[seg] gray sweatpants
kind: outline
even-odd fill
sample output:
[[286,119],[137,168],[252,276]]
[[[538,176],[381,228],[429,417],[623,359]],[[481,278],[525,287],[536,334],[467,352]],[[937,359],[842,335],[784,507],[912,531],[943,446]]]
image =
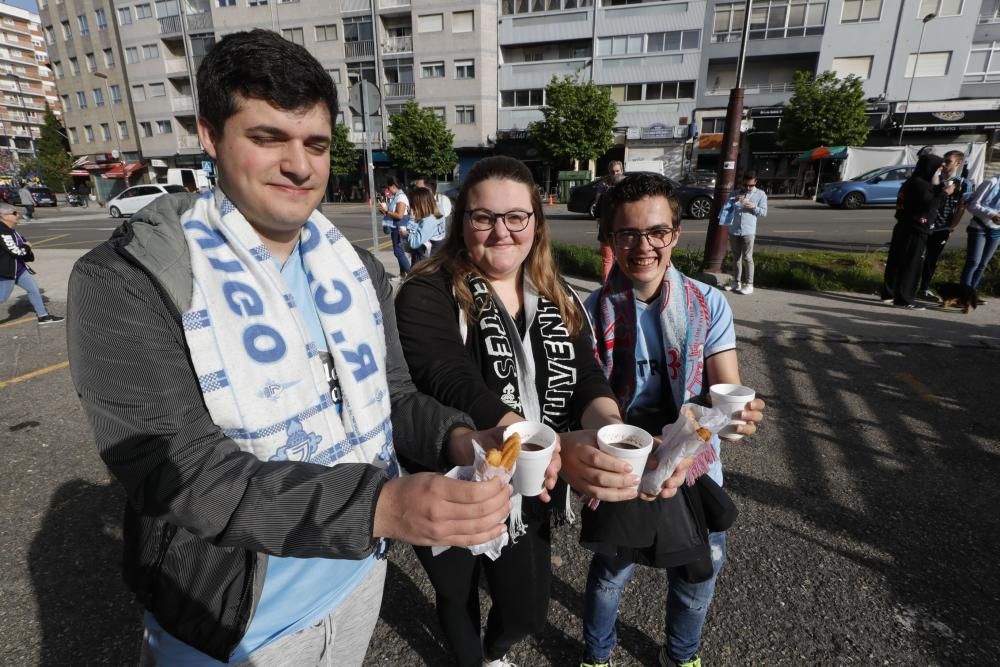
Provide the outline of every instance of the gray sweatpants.
[[[729,238],[731,250],[733,254],[734,278],[736,283],[753,285],[754,275],[753,249],[755,236],[736,236],[730,235]],[[746,280],[742,281],[743,263],[746,263]]]
[[[240,667],[284,667],[293,665],[297,667],[360,667],[363,663],[379,614],[387,566],[385,559],[379,559],[365,578],[334,612],[317,623],[276,641],[251,654],[247,660],[236,664]],[[169,667],[155,664],[144,639],[139,667]]]

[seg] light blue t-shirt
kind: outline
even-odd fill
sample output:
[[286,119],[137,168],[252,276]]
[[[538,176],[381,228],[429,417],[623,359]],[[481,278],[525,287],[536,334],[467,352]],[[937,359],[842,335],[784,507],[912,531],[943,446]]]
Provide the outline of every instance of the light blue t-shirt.
[[[732,194],[730,203],[734,208],[731,228],[729,232],[731,236],[755,236],[758,218],[767,216],[767,194],[758,187],[748,192],[742,188]],[[745,200],[753,204],[752,208],[744,207],[743,202],[737,202],[735,198],[740,194],[744,194]]]
[[[635,376],[636,380],[635,396],[627,410],[662,409],[664,400],[672,400],[669,385],[670,379],[679,371],[683,350],[668,352],[664,350],[662,325],[660,318],[661,297],[648,305],[635,298],[637,330],[635,354],[636,364]],[[705,359],[724,351],[736,349],[735,327],[731,308],[720,291],[695,280],[696,285],[704,295],[709,312],[710,323],[704,350]],[[721,458],[717,458],[708,473],[713,480],[722,485],[722,473]],[[718,456],[720,452],[720,440],[715,435],[712,442]]]
[[[330,614],[356,587],[374,564],[374,556],[359,560],[281,557],[269,556],[264,585],[254,616],[244,637],[230,658],[231,662],[245,661],[251,653],[280,638],[298,631]],[[151,651],[158,665],[169,666],[195,667],[224,665],[172,636],[161,628],[149,612],[144,615]],[[297,244],[280,271],[297,305],[314,303]],[[331,381],[330,389],[339,412],[340,398],[326,341],[316,309],[302,306],[301,311],[309,334],[319,349]]]

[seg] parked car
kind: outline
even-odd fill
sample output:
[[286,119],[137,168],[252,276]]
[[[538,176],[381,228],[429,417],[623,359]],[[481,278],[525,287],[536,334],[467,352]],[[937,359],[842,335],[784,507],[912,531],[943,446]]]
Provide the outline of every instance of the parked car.
[[0,201],[13,205],[20,205],[20,200],[18,190],[15,186],[4,184],[0,184]]
[[682,177],[681,182],[684,185],[696,186],[714,189],[716,182],[716,171],[696,169],[688,172]]
[[896,165],[872,170],[848,180],[826,184],[817,196],[817,202],[849,209],[857,209],[867,204],[895,204],[899,190],[903,183],[913,173],[914,165]]
[[107,202],[107,209],[109,214],[113,219],[125,216],[130,216],[163,195],[173,193],[183,193],[188,191],[181,185],[165,184],[150,184],[133,186],[123,191]]
[[28,189],[31,194],[34,201],[34,205],[38,207],[57,207],[57,200],[55,196],[49,188],[38,186],[29,186]]
[[[706,187],[682,185],[671,179],[669,179],[680,202],[683,216],[695,219],[704,219],[708,217],[711,209],[714,193],[713,189]],[[572,212],[589,214],[592,218],[597,218],[600,212],[600,195],[603,189],[604,177],[583,185],[577,186],[571,189],[567,209]],[[650,172],[627,172],[630,173],[652,173]]]

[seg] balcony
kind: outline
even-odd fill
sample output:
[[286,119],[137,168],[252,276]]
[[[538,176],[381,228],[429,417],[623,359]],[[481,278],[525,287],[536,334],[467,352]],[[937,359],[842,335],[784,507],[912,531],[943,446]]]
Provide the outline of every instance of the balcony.
[[159,35],[177,34],[182,32],[181,16],[179,15],[163,17],[158,19],[160,28],[159,29]]
[[192,149],[201,150],[201,145],[198,137],[196,134],[184,135],[182,134],[177,136],[177,146],[181,149]]
[[369,12],[371,7],[370,0],[342,0],[341,5],[341,13],[362,12]]
[[543,61],[526,63],[511,63],[501,65],[499,75],[500,89],[543,88],[548,85],[552,77],[575,76],[586,77],[589,59],[574,59],[570,60]]
[[173,58],[171,59],[164,60],[164,65],[165,71],[168,75],[177,74],[187,76],[188,72],[185,58]]
[[171,101],[171,107],[173,112],[193,112],[194,108],[194,102],[193,97],[187,96],[173,98]]
[[378,5],[379,9],[409,8],[411,4],[411,0],[378,0]]
[[345,56],[348,58],[361,58],[374,56],[374,40],[366,40],[364,41],[357,41],[345,42]]
[[[351,130],[348,133],[348,139],[360,147],[363,147],[365,140],[365,132]],[[382,140],[381,132],[371,132],[371,141],[374,146],[380,145]]]
[[412,98],[415,94],[415,83],[385,83],[383,86],[383,90],[387,98]]
[[[788,81],[787,83],[751,84],[745,84],[744,89],[745,95],[766,94],[777,94],[790,93],[794,91],[794,83]],[[717,88],[715,89],[706,89],[705,96],[729,96],[731,88]]]
[[978,16],[978,25],[991,24],[1000,24],[1000,14],[996,15],[990,16]]
[[413,51],[412,40],[412,36],[404,36],[402,37],[389,37],[384,40],[382,44],[382,50],[383,54],[391,54],[410,53]]
[[187,18],[187,27],[189,33],[210,32],[214,30],[214,23],[212,17],[211,11],[204,11],[202,12],[189,14]]

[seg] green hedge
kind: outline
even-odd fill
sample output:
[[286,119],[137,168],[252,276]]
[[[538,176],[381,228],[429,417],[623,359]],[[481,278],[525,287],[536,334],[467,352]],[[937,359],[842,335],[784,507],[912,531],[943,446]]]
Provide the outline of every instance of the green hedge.
[[[887,252],[856,253],[820,251],[800,253],[784,253],[755,251],[755,286],[796,290],[846,291],[864,293],[877,293],[881,285]],[[553,246],[554,255],[561,271],[566,274],[594,280],[601,280],[601,258],[597,249],[555,242]],[[935,275],[934,282],[958,282],[965,257],[965,251],[945,251],[940,260]],[[688,275],[693,275],[699,271],[704,252],[678,248],[673,251],[672,258],[679,270]],[[1000,252],[994,258],[983,278],[978,291],[985,295],[1000,296]],[[724,269],[730,271],[728,254]]]

